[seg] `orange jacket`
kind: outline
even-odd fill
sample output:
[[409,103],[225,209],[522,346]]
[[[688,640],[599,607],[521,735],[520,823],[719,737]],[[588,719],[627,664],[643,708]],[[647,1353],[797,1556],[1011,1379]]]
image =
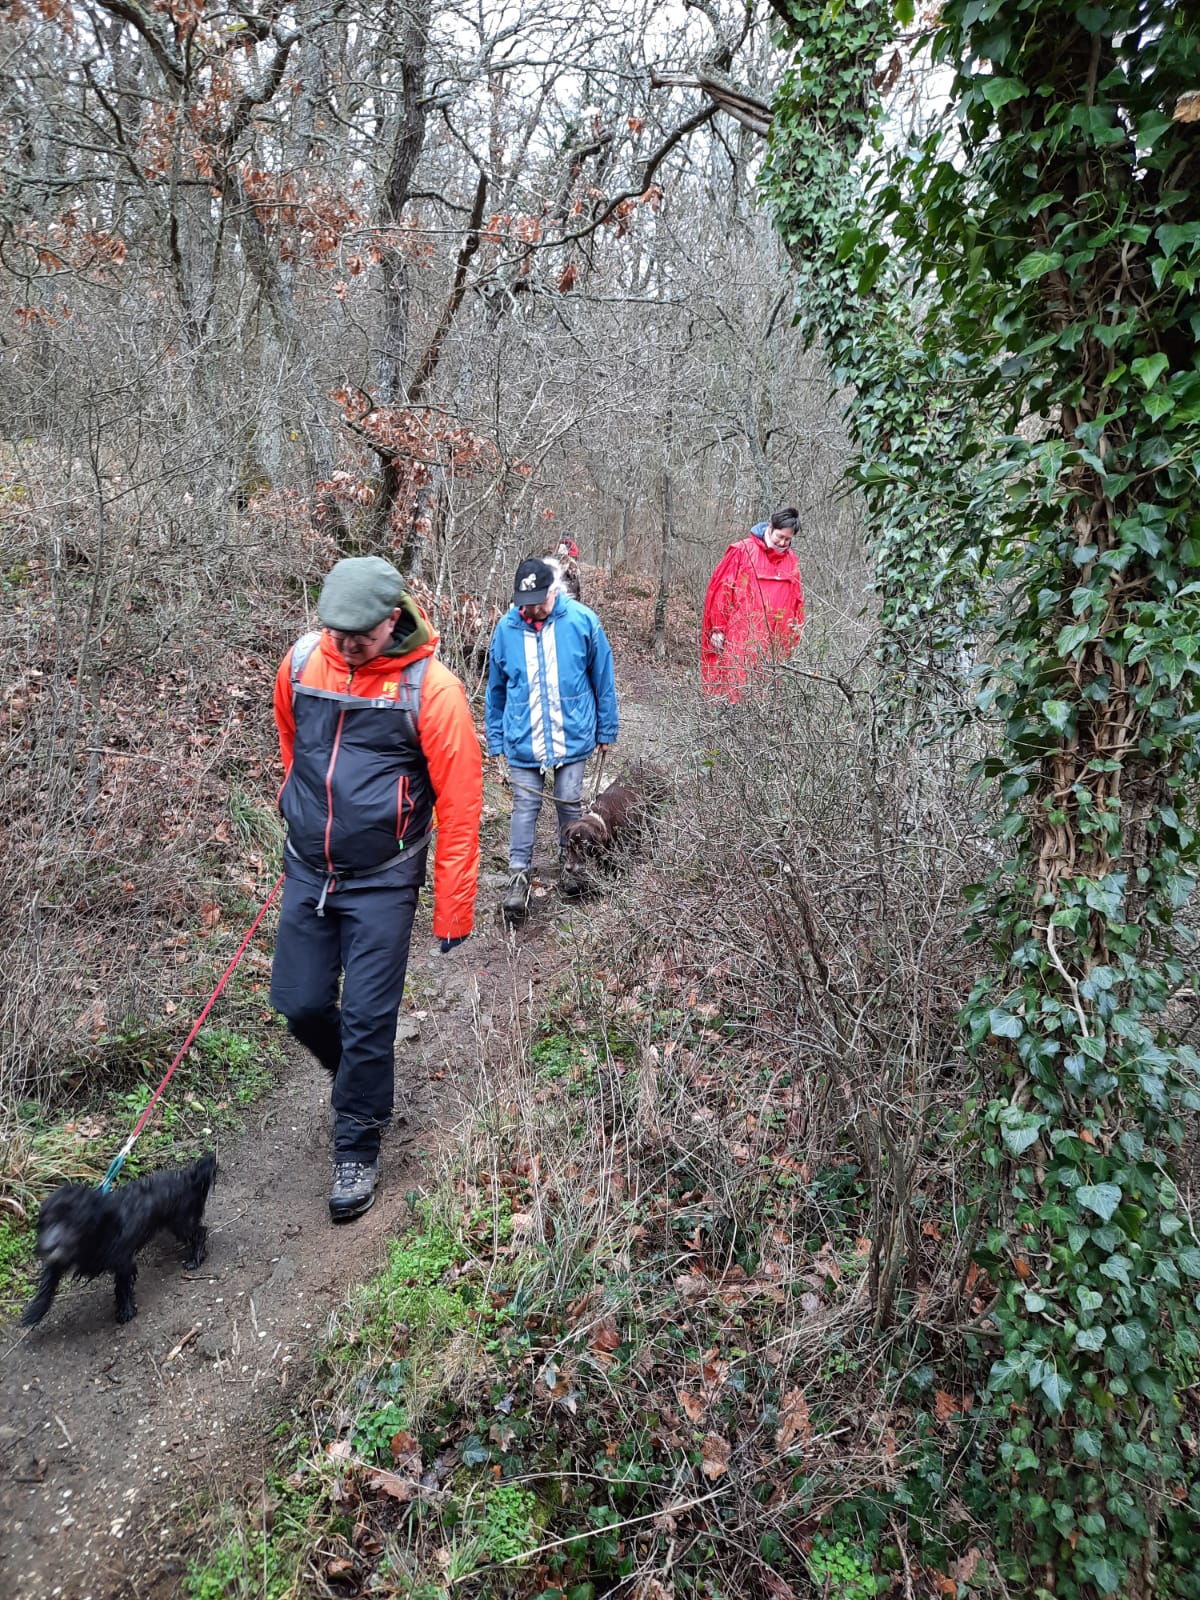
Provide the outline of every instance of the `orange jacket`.
[[[427,766],[436,809],[437,843],[435,859],[433,933],[438,938],[461,937],[472,931],[480,856],[479,830],[482,807],[482,761],[480,747],[462,683],[434,654],[439,637],[431,630],[429,640],[404,655],[380,655],[357,669],[351,669],[324,630],[298,679],[305,687],[372,700],[394,696],[397,670],[428,656],[417,724],[419,744]],[[287,787],[292,772],[295,735],[290,650],[277,671],[273,705]],[[338,754],[336,740],[327,751],[331,786]]]

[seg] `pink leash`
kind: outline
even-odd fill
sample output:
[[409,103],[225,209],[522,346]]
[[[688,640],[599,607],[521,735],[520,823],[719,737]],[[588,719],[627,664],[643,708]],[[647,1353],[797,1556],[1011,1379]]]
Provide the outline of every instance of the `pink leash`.
[[100,1186],[101,1192],[107,1192],[131,1151],[159,1099],[240,960],[284,881],[285,876],[281,874],[209,998],[187,1037],[141,1115],[128,1139],[110,1165]]

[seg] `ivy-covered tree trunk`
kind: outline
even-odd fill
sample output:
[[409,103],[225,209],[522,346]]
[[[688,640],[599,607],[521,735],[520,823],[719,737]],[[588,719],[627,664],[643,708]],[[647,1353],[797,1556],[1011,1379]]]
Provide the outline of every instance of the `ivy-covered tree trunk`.
[[[991,1424],[974,1469],[1010,1584],[1037,1595],[1200,1595],[1200,1339],[1200,1249],[1175,1183],[1184,1126],[1200,1107],[1196,1058],[1173,1034],[1170,1004],[1194,949],[1175,916],[1193,889],[1197,858],[1195,730],[1200,726],[1200,364],[1200,127],[1181,112],[1200,81],[1200,19],[1195,8],[1153,0],[1104,7],[1061,0],[947,0],[929,47],[954,72],[945,114],[919,144],[883,151],[875,97],[887,80],[888,7],[780,4],[796,40],[795,66],[777,103],[769,189],[782,232],[806,272],[806,312],[855,395],[851,405],[889,624],[925,617],[930,647],[950,638],[965,615],[997,752],[982,765],[1004,800],[1003,863],[975,896],[978,935],[989,960],[964,1016],[990,1095],[984,1135],[997,1195],[976,1259],[996,1291],[973,1345],[986,1378]],[[869,202],[850,174],[872,150],[884,173]],[[883,308],[916,326],[882,336]],[[906,349],[914,381],[903,395],[896,380]]]

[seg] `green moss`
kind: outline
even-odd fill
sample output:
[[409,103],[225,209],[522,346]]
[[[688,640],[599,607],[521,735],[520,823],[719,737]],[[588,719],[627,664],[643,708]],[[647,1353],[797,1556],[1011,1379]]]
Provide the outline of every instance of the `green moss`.
[[32,1264],[34,1235],[32,1228],[5,1214],[0,1213],[0,1314],[11,1310],[28,1297],[30,1286],[30,1268]]

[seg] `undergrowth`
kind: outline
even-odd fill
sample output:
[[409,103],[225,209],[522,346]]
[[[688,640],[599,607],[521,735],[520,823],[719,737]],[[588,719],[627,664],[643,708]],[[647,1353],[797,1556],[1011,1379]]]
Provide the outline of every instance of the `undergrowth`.
[[[290,1594],[345,1592],[579,1600],[617,1594],[639,1600],[965,1594],[991,1582],[987,1523],[965,1494],[980,1408],[962,1321],[984,1319],[994,1288],[970,1258],[981,1181],[970,1078],[959,1059],[948,992],[954,959],[945,870],[967,871],[969,851],[918,850],[909,815],[876,796],[893,850],[882,878],[844,817],[862,806],[860,763],[823,729],[826,770],[763,761],[758,728],[726,720],[695,775],[684,774],[653,858],[623,884],[620,911],[600,905],[575,919],[558,986],[501,1046],[489,1039],[477,1105],[377,1281],[355,1295],[330,1330],[310,1414],[296,1416],[272,1496],[293,1509],[269,1556],[294,1576]],[[828,965],[821,1004],[806,987],[815,960]],[[190,1593],[203,1596],[212,1567],[198,1560]],[[787,819],[765,839],[746,817]],[[796,820],[812,813],[822,825],[816,837]]]

